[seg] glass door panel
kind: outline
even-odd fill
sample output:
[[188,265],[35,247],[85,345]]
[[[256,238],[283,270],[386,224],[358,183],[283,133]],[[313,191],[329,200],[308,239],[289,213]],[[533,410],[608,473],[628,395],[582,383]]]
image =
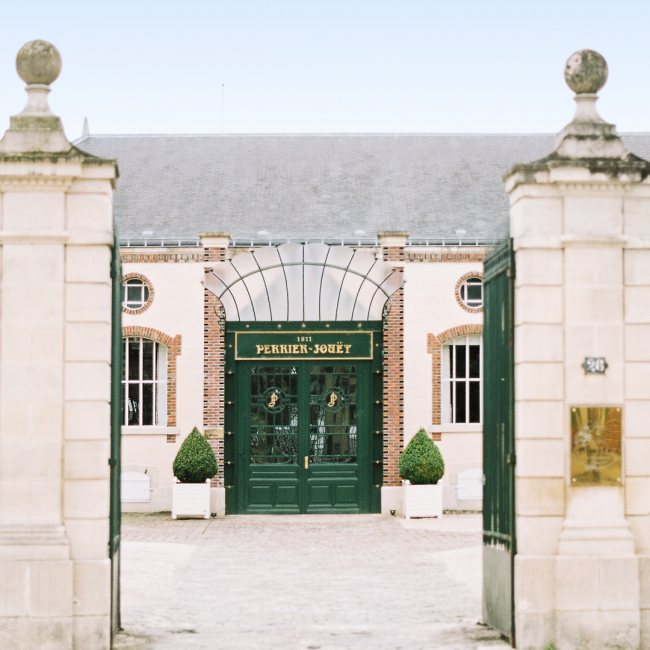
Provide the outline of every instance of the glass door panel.
[[309,463],[355,463],[357,459],[357,379],[355,366],[339,367],[315,366],[310,369],[310,440]]
[[309,370],[309,452],[306,477],[306,512],[359,512],[358,426],[357,418],[358,382],[356,366],[320,365],[310,365]]
[[244,511],[248,513],[351,513],[363,511],[360,488],[361,458],[367,459],[368,436],[364,403],[360,387],[369,382],[359,377],[368,370],[364,365],[318,365],[312,362],[281,362],[267,366],[247,364],[245,381],[246,403],[242,417],[244,439],[240,448],[246,467]]
[[300,511],[300,478],[298,465],[299,425],[298,410],[299,388],[297,366],[252,366],[250,370],[247,443],[249,458],[247,489],[248,513],[273,511],[291,513]]
[[298,416],[298,404],[297,371],[295,367],[280,368],[252,367],[251,372],[250,430],[250,464],[297,464]]

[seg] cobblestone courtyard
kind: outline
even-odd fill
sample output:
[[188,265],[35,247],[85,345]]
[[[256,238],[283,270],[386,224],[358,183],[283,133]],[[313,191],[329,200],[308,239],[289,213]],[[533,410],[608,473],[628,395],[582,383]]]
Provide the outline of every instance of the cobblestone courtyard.
[[481,609],[481,523],[479,515],[446,515],[440,520],[414,520],[410,522],[380,515],[306,516],[237,516],[208,520],[171,520],[169,514],[128,515],[123,518],[122,565],[122,631],[115,647],[121,650],[192,650],[202,648],[214,650],[341,650],[415,650],[437,648],[509,647],[493,630],[479,625]]

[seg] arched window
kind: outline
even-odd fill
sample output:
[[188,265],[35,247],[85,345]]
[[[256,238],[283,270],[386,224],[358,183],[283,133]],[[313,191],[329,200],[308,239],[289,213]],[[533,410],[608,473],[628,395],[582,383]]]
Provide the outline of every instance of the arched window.
[[448,342],[443,346],[442,355],[442,374],[441,417],[442,423],[481,423],[483,410],[482,387],[482,370],[483,362],[481,337],[477,335],[469,335],[456,338]]
[[140,337],[126,337],[124,341],[125,348],[123,381],[125,401],[124,406],[124,425],[129,426],[167,426],[167,347],[156,341]]

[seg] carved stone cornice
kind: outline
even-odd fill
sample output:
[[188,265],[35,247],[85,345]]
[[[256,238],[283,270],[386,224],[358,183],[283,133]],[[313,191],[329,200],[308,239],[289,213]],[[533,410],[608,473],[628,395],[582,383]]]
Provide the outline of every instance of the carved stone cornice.
[[48,230],[0,231],[0,245],[17,244],[33,245],[56,244],[63,244],[71,246],[79,246],[102,245],[112,246],[114,242],[112,232],[72,231],[74,232]]
[[519,236],[513,238],[513,246],[514,250],[531,249],[547,249],[582,248],[611,248],[638,249],[650,249],[650,238],[645,238],[633,236],[619,235],[602,236],[591,234],[565,234],[553,236]]
[[68,191],[76,178],[71,176],[37,175],[27,175],[23,176],[0,176],[0,192],[14,191],[32,191],[40,189],[47,191],[54,190]]
[[603,158],[586,158],[582,159],[562,157],[553,153],[545,158],[534,162],[514,165],[504,176],[504,181],[507,185],[514,186],[520,183],[543,183],[554,171],[574,169],[581,169],[586,170],[593,175],[603,175],[602,183],[641,183],[650,173],[650,163],[630,153],[625,159]]

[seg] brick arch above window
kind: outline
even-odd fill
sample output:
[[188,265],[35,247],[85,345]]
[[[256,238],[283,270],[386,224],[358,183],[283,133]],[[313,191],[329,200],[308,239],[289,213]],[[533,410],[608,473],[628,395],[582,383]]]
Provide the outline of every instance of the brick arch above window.
[[182,335],[177,335],[173,337],[158,330],[153,328],[140,326],[123,326],[123,338],[132,337],[139,337],[155,341],[167,347],[167,427],[175,427],[177,424],[177,418],[176,411],[177,401],[176,397],[177,393],[177,356],[181,354],[182,342]]
[[150,339],[160,343],[170,348],[174,345],[176,340],[178,345],[178,350],[173,353],[180,354],[181,339],[181,335],[173,337],[159,330],[153,328],[135,325],[137,326],[123,326],[123,337],[133,337],[135,336]]
[[441,372],[442,348],[444,344],[458,337],[472,335],[482,335],[483,324],[467,324],[450,328],[436,335],[432,334],[428,334],[427,339],[427,352],[432,355],[432,424],[437,425],[441,424]]
[[450,328],[436,335],[432,334],[428,334],[427,351],[431,353],[431,347],[437,343],[441,346],[445,343],[461,336],[474,335],[482,335],[483,324],[466,324]]

